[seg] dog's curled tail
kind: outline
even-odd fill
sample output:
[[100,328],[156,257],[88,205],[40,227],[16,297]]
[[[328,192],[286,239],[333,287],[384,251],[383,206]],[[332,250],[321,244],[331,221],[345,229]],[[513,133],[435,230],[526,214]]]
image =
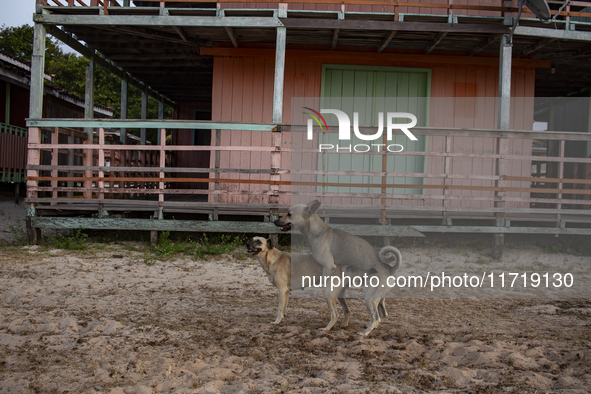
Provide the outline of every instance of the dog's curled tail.
[[401,261],[402,259],[400,251],[396,248],[392,246],[385,246],[380,250],[379,254],[379,258],[382,263],[392,267],[396,270],[400,267]]

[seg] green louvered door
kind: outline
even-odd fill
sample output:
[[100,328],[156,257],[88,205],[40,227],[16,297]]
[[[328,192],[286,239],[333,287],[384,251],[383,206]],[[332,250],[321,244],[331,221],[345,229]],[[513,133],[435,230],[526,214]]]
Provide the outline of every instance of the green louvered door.
[[[426,126],[428,117],[428,98],[430,90],[430,69],[412,69],[402,68],[325,65],[323,70],[322,91],[322,108],[330,108],[339,109],[347,113],[353,125],[353,112],[359,112],[359,125],[374,125],[377,131],[378,123],[378,113],[384,113],[384,136],[386,133],[386,121],[385,116],[387,112],[408,112],[414,114],[418,120],[417,126]],[[325,169],[331,171],[359,171],[382,172],[382,155],[340,153],[327,153],[318,160],[319,170]],[[387,160],[387,171],[392,172],[423,173],[426,168],[426,158],[422,156],[399,156],[390,153]],[[427,147],[426,137],[417,136],[418,141],[412,141],[398,130],[390,143],[403,145],[405,151],[425,151]],[[376,184],[381,184],[383,178],[376,176],[353,176],[331,175],[326,177],[326,182]],[[375,193],[380,193],[378,188],[327,187],[326,192]],[[424,178],[408,177],[404,178],[388,178],[388,183],[407,184],[423,184]],[[364,141],[359,139],[352,133],[350,142],[340,142],[340,146],[362,144],[383,143],[382,139],[374,141]],[[388,189],[388,193],[405,194],[422,194],[424,189]],[[338,133],[325,133],[325,143],[339,145]],[[329,113],[324,116],[329,125],[338,125],[337,117]],[[401,119],[399,123],[409,123],[410,119]]]

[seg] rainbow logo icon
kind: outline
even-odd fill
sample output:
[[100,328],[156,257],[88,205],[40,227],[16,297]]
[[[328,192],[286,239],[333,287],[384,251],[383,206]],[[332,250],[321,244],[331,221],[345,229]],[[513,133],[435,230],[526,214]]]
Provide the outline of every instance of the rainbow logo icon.
[[307,107],[301,107],[312,112],[314,113],[312,114],[313,113],[303,112],[303,113],[312,117],[317,123],[320,127],[322,132],[323,128],[322,124],[318,118],[320,118],[324,124],[324,125],[328,131],[328,127],[326,122],[323,116],[317,111],[311,108]]

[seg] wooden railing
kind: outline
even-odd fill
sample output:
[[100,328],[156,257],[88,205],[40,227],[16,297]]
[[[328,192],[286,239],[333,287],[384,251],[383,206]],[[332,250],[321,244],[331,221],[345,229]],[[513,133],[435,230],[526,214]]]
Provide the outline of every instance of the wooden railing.
[[0,123],[0,182],[24,182],[25,169],[26,165],[27,129],[2,123]]
[[[459,4],[451,0],[447,0],[445,4],[433,3],[432,0],[406,1],[370,0],[291,0],[287,1],[267,0],[262,0],[250,3],[233,0],[219,0],[215,1],[201,0],[166,0],[160,1],[145,2],[159,5],[161,7],[166,7],[167,3],[217,3],[226,9],[228,4],[233,8],[261,8],[261,5],[268,4],[263,8],[277,8],[279,4],[285,4],[288,9],[301,9],[307,5],[335,6],[334,11],[367,11],[358,7],[382,6],[380,11],[373,10],[373,12],[389,12],[397,14],[401,12],[408,13],[419,13],[447,15],[456,14],[472,14],[476,12],[484,12],[489,16],[503,16],[507,13],[516,13],[518,9],[516,0],[512,2],[512,6],[507,6],[505,2],[498,1],[498,5],[481,5],[479,0],[469,0],[464,4]],[[105,0],[37,0],[37,4],[57,6],[67,6],[102,7],[107,15],[109,8],[122,6],[124,1]],[[560,13],[561,17],[591,17],[591,12],[580,11],[585,8],[591,6],[591,1],[571,1]],[[529,17],[533,17],[533,13],[525,6],[522,12]],[[562,5],[563,1],[551,0],[547,3],[558,5]],[[552,15],[556,14],[559,10],[551,10]],[[498,14],[492,15],[491,11]]]
[[[219,145],[219,130],[256,130],[272,133],[281,133],[281,141],[289,141],[297,133],[304,130],[304,126],[170,121],[127,121],[117,120],[101,121],[97,144],[82,139],[77,143],[59,143],[57,136],[66,123],[79,127],[94,125],[92,120],[43,120],[29,122],[47,127],[57,124],[46,143],[41,143],[41,128],[30,126],[29,162],[27,169],[27,202],[40,209],[102,210],[117,211],[184,210],[231,207],[247,212],[260,207],[267,211],[270,206],[283,206],[295,201],[342,198],[341,206],[354,205],[363,202],[363,207],[383,207],[384,220],[389,213],[404,211],[405,215],[415,216],[422,211],[436,211],[447,215],[473,213],[474,218],[498,213],[523,217],[548,213],[554,219],[569,215],[569,221],[591,223],[591,158],[565,157],[565,144],[569,141],[591,142],[591,134],[585,133],[413,128],[413,134],[440,140],[442,148],[423,152],[400,152],[391,155],[425,157],[431,161],[440,161],[445,164],[420,173],[380,171],[331,171],[315,165],[307,169],[273,168],[270,158],[254,168],[248,163],[239,168],[221,165],[219,152],[264,152],[282,155],[286,153],[314,155],[320,163],[318,150],[284,146],[249,146]],[[459,173],[452,171],[452,161],[470,158],[505,164],[495,168],[508,168],[510,163],[521,168],[530,166],[532,162],[547,164],[546,177],[511,175],[511,170],[504,173]],[[128,127],[159,127],[161,145],[106,145],[104,126],[110,125],[118,127],[125,123]],[[167,128],[210,129],[214,131],[214,146],[187,146],[165,145]],[[539,139],[559,141],[559,156],[547,157],[510,153],[504,141],[530,140]],[[213,164],[211,168],[171,168],[165,157],[179,151],[211,151]],[[488,138],[504,151],[477,153],[454,152],[451,148],[455,138]],[[380,177],[383,182],[322,182],[319,177],[332,175]],[[167,201],[164,196],[208,195],[208,202]],[[178,183],[205,183],[210,185],[208,189],[179,189]],[[61,164],[57,161],[60,155],[78,155],[78,163]],[[585,170],[574,173],[565,173],[565,163],[573,163]],[[365,188],[369,191],[328,191],[328,187],[351,188]],[[422,183],[408,184],[404,181],[410,178],[425,179]],[[44,162],[40,161],[42,151],[50,154]],[[209,174],[210,178],[194,178],[195,174]],[[131,152],[137,152],[130,161],[112,158],[132,157]],[[386,156],[385,152],[367,152],[360,155],[375,154]],[[276,205],[270,200],[271,196],[278,197]],[[401,194],[406,190],[415,194]],[[279,180],[273,179],[271,175],[279,176]]]

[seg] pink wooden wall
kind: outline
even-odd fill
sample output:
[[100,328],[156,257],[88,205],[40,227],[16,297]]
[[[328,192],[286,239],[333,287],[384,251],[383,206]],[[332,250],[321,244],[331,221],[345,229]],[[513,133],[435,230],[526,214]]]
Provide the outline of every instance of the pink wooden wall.
[[[288,124],[291,119],[291,97],[320,97],[322,64],[346,64],[432,68],[431,96],[435,98],[460,96],[495,97],[498,91],[498,68],[494,66],[452,65],[416,63],[404,62],[404,55],[399,56],[399,62],[377,60],[341,59],[328,59],[322,60],[290,57],[288,51],[285,73],[283,121]],[[212,121],[253,122],[272,122],[274,58],[235,57],[215,56],[214,62],[212,112]],[[220,164],[221,168],[270,168],[270,153],[246,150],[241,152],[220,152]],[[456,127],[495,128],[496,116],[485,119],[477,118],[479,123],[475,125],[472,117],[450,120],[445,107],[432,108],[431,126]],[[258,146],[271,146],[271,132],[221,131],[221,145]],[[494,174],[493,160],[462,158],[454,158],[451,165],[451,173],[489,175]],[[535,69],[531,68],[514,68],[512,80],[512,97],[533,97]],[[494,140],[482,138],[454,138],[452,152],[493,153]],[[530,129],[533,121],[533,107],[518,109],[512,128]],[[267,203],[267,196],[229,195],[220,197],[221,202]],[[531,141],[520,141],[510,142],[510,153],[531,155]],[[269,185],[223,184],[219,188],[234,190],[269,190]],[[530,164],[525,163],[509,163],[510,175],[530,176]],[[428,158],[428,173],[443,173],[443,158]],[[444,151],[444,137],[431,137],[428,144],[430,151]],[[450,206],[491,206],[488,202],[464,200],[450,202]],[[223,177],[242,179],[270,179],[269,175],[223,174]],[[491,195],[492,192],[474,191],[452,191],[450,195],[478,196]],[[291,165],[291,154],[283,152],[280,168],[289,169]],[[354,204],[359,199],[335,198],[326,204]],[[282,146],[290,147],[291,133],[285,131],[281,136]],[[280,203],[291,204],[289,196],[280,196]],[[452,184],[468,184],[475,181],[455,180]],[[425,194],[442,194],[441,190],[430,189]],[[491,181],[477,181],[483,186],[493,186]],[[423,203],[419,205],[442,205],[441,201]],[[317,162],[309,162],[310,169],[317,169]],[[416,201],[404,201],[405,205],[418,205]],[[523,183],[514,182],[514,186],[529,186]],[[279,190],[289,191],[291,187],[283,186]],[[429,180],[427,184],[435,184],[440,181]],[[496,110],[489,109],[487,113],[496,114]],[[290,176],[282,176],[282,180],[290,180]],[[209,165],[214,166],[214,154]],[[434,104],[447,100],[433,100]]]

